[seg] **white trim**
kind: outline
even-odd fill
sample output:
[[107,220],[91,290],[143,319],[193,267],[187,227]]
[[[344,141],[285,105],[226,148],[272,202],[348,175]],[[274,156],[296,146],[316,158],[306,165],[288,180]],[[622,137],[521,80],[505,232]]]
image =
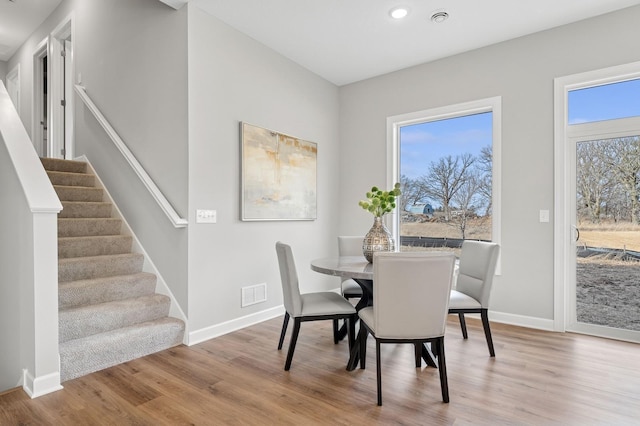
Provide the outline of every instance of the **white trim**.
[[[388,187],[399,181],[400,162],[399,155],[399,136],[400,128],[404,126],[453,118],[487,112],[492,112],[492,151],[493,155],[492,190],[492,241],[501,244],[501,212],[502,164],[501,147],[502,143],[501,108],[501,96],[497,96],[478,100],[392,116],[387,118],[387,183]],[[392,215],[391,232],[397,239],[399,232],[400,216],[394,211]],[[496,274],[501,275],[501,255],[496,268]]]
[[163,3],[177,10],[187,4],[189,0],[159,0]]
[[201,329],[190,332],[187,345],[191,346],[213,338],[221,336],[277,317],[285,314],[283,304],[275,307],[262,311]]
[[113,212],[112,216],[121,220],[122,224],[121,232],[133,238],[132,252],[144,254],[144,261],[142,271],[152,273],[157,276],[156,285],[156,292],[165,295],[171,299],[169,316],[178,318],[184,321],[185,325],[185,331],[182,343],[186,344],[186,340],[188,333],[188,319],[160,272],[153,262],[141,243],[135,234],[102,181],[96,172],[91,163],[85,155],[76,158],[76,160],[87,162],[88,173],[95,175],[96,183],[95,187],[103,190],[105,198],[112,204]]
[[[192,346],[217,337],[276,318],[285,314],[283,304],[269,309],[214,325],[190,332],[187,345]],[[490,310],[489,315],[490,321],[505,324],[548,331],[553,331],[553,320],[494,311]]]
[[[45,136],[44,127],[47,123],[41,125],[41,119],[43,115],[43,81],[44,71],[42,67],[43,58],[47,56],[49,49],[47,37],[39,43],[33,53],[32,98],[32,115],[31,130],[32,142],[39,156],[44,157],[49,155],[48,141],[46,147],[43,143]],[[47,124],[47,141],[51,140]],[[47,121],[49,116],[48,108],[49,104],[47,102]],[[50,74],[47,69],[47,76]]]
[[169,219],[176,228],[186,227],[189,222],[185,219],[180,217],[176,211],[138,161],[120,137],[97,107],[88,96],[84,87],[76,84],[74,89],[86,106],[91,112],[134,171]]
[[[65,126],[64,130],[65,138],[65,159],[72,159],[75,152],[75,136],[74,121],[75,111],[74,90],[73,86],[75,69],[74,52],[74,48],[75,44],[72,36],[71,39],[63,41],[66,54],[65,65],[65,73],[64,77],[65,85],[65,99],[66,103],[65,112]],[[73,33],[73,22],[71,30]]]
[[[48,75],[49,86],[48,95],[50,103],[50,114],[48,118],[51,138],[48,144],[51,148],[50,157],[72,159],[74,150],[73,137],[73,119],[74,113],[73,96],[65,97],[65,93],[72,93],[71,87],[65,91],[65,81],[67,77],[64,66],[71,67],[69,84],[73,84],[74,66],[73,58],[75,29],[73,12],[71,13],[50,33],[49,54],[50,73]],[[61,54],[65,49],[65,40],[70,40],[71,52],[63,61]],[[60,105],[62,98],[66,103],[64,108]],[[65,152],[63,157],[61,152],[64,145]]]
[[539,318],[508,313],[492,311],[490,308],[489,313],[490,321],[500,323],[548,331],[554,331],[554,321],[550,319]]
[[566,137],[574,139],[577,141],[584,141],[600,139],[612,139],[632,136],[636,136],[640,127],[640,117],[631,117],[588,123],[569,125],[566,131]]
[[639,332],[634,330],[629,330],[584,323],[575,323],[567,331],[586,334],[598,337],[619,340],[635,343],[639,343],[638,336]]
[[[561,77],[554,79],[554,249],[554,331],[565,331],[571,321],[569,317],[571,313],[567,306],[568,300],[569,282],[573,282],[575,287],[575,245],[571,243],[573,222],[572,213],[573,200],[571,187],[572,183],[571,160],[575,154],[571,150],[572,144],[568,142],[569,133],[574,132],[575,136],[579,137],[583,130],[594,131],[598,133],[605,132],[610,123],[590,123],[586,125],[568,125],[568,95],[569,91],[640,78],[640,61],[622,65]],[[637,118],[621,120],[630,123],[635,122]]]
[[30,372],[25,368],[23,371],[23,389],[31,399],[36,398],[63,389],[63,387],[60,383],[60,372],[51,373],[47,375],[34,378]]

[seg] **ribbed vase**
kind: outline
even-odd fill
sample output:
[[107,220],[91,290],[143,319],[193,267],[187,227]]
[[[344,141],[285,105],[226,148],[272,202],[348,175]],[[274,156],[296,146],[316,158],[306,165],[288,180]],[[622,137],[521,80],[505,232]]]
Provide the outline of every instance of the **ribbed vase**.
[[373,225],[363,240],[363,253],[368,262],[373,263],[373,253],[377,251],[395,251],[395,243],[391,234],[385,226],[381,217],[374,217],[374,221]]

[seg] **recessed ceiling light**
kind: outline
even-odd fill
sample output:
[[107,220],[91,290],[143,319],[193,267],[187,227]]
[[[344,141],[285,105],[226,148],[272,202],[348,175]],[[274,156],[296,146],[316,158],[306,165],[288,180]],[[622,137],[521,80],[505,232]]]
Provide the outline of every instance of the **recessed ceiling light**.
[[441,23],[445,21],[449,18],[449,14],[447,12],[443,11],[439,11],[432,14],[431,19],[434,23]]
[[407,8],[403,7],[398,7],[393,9],[389,12],[391,16],[395,19],[401,19],[407,16],[408,12],[409,12]]

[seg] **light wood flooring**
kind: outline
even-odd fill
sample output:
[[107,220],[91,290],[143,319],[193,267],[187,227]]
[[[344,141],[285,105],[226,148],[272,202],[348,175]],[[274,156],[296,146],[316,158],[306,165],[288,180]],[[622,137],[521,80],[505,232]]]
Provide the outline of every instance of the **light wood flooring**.
[[282,352],[276,350],[282,318],[274,319],[191,347],[181,346],[63,383],[64,390],[32,400],[20,389],[0,395],[0,425],[357,425],[498,424],[571,425],[600,424],[615,425],[640,424],[640,345],[580,335],[546,332],[493,323],[496,357],[490,359],[479,320],[468,319],[469,340],[462,340],[456,316],[450,316],[445,342],[451,403],[442,403],[437,369],[427,367],[415,369],[411,345],[383,345],[383,407],[376,406],[375,343],[369,338],[367,370],[346,371],[347,353],[346,341],[334,346],[330,321],[303,323],[291,370],[283,371],[288,335]]

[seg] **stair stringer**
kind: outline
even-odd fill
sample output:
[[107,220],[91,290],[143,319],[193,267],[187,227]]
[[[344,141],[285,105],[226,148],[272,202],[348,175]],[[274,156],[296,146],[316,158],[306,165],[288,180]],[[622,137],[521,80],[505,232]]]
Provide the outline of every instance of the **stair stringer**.
[[109,201],[112,205],[112,218],[121,219],[122,223],[121,228],[121,233],[133,237],[131,253],[141,253],[144,257],[142,271],[155,274],[157,278],[156,285],[156,293],[165,295],[171,299],[169,316],[180,319],[185,323],[185,330],[182,343],[188,346],[189,326],[187,318],[160,272],[155,265],[135,234],[99,176],[96,172],[86,155],[78,156],[74,160],[87,162],[87,173],[92,173],[95,177],[95,187],[104,190],[104,196],[103,201]]

